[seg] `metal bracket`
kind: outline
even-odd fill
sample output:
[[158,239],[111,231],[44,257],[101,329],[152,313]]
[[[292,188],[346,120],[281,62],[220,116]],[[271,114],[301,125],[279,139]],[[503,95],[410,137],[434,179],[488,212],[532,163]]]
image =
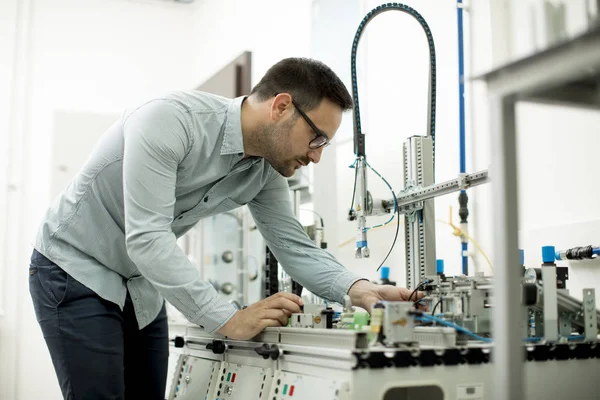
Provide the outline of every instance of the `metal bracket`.
[[467,180],[468,174],[464,173],[460,173],[457,178],[458,186],[459,190],[464,190],[468,188],[469,186],[469,184]]
[[542,272],[543,290],[544,294],[543,299],[544,339],[551,342],[558,340],[558,311],[557,286],[556,267],[550,266],[542,266]]
[[586,288],[588,289],[583,289],[583,303],[582,303],[584,318],[584,335],[586,341],[596,341],[597,336],[598,332],[597,325],[597,317],[595,295],[595,289],[591,288]]
[[[422,210],[424,206],[424,202],[418,202],[398,207],[398,214],[416,215],[416,211]],[[415,220],[411,219],[411,222]],[[409,218],[413,218],[415,217],[411,217]]]

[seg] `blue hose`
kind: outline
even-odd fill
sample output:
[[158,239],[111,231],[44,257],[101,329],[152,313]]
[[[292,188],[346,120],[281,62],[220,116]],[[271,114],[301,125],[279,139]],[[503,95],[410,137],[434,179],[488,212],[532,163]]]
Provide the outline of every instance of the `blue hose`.
[[[441,325],[453,328],[457,331],[463,333],[472,338],[476,340],[484,342],[489,343],[493,342],[493,339],[480,336],[472,332],[465,328],[436,316],[426,315],[428,314],[422,314],[424,315],[414,317],[416,321],[427,322],[435,322]],[[568,341],[581,341],[585,339],[585,336],[579,335],[573,335],[566,337]],[[539,342],[543,340],[543,338],[535,337],[529,337],[525,338],[525,342]],[[443,314],[439,314],[439,316],[443,316]]]
[[462,253],[461,251],[462,257],[462,271],[463,275],[468,275],[468,258],[467,254],[468,248],[468,243],[464,242],[462,244],[461,242],[462,248]]
[[465,126],[465,113],[464,90],[464,50],[463,27],[463,19],[462,0],[457,0],[458,39],[458,62],[459,84],[459,135],[460,157],[460,173],[466,173],[466,149]]
[[[457,14],[458,36],[458,66],[459,84],[458,88],[459,96],[459,141],[460,163],[460,173],[466,173],[466,146],[465,123],[465,112],[464,89],[464,50],[463,27],[463,17],[462,0],[457,0]],[[468,275],[468,258],[467,254],[468,248],[468,242],[461,242],[462,268],[463,275]]]

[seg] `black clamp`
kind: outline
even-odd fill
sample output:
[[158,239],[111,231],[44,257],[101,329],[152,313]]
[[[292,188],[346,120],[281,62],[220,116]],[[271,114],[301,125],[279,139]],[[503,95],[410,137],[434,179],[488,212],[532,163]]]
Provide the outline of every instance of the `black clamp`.
[[184,338],[180,336],[176,336],[172,341],[174,342],[174,347],[177,348],[183,348],[185,344],[185,340]]
[[271,345],[264,343],[262,345],[254,349],[256,353],[264,358],[265,360],[269,358],[269,357],[273,360],[277,360],[282,353],[282,352],[277,345]]
[[207,350],[211,350],[215,354],[223,354],[227,348],[227,346],[224,341],[220,340],[213,340],[212,343],[207,344],[206,347]]

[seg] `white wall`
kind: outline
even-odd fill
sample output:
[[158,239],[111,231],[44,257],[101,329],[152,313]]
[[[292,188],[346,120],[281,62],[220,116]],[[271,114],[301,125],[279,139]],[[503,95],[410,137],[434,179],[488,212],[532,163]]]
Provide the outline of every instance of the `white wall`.
[[[57,399],[61,396],[46,347],[34,315],[28,291],[27,270],[32,241],[41,217],[50,202],[50,186],[54,163],[52,159],[54,114],[58,110],[97,113],[118,113],[144,99],[167,90],[190,87],[197,78],[193,64],[194,35],[193,24],[195,6],[168,2],[113,0],[5,0],[0,3],[0,38],[3,50],[0,89],[2,103],[0,143],[5,143],[4,131],[15,141],[9,157],[13,189],[9,196],[8,225],[2,224],[2,233],[7,240],[2,249],[0,269],[4,269],[5,280],[0,288],[3,293],[5,315],[0,318],[0,399]],[[12,120],[10,128],[4,124]],[[80,135],[87,135],[83,128]],[[20,34],[14,34],[15,26]]]
[[310,53],[310,19],[311,1],[305,0],[283,3],[276,0],[258,0],[252,1],[230,0],[201,1],[194,18],[194,37],[198,39],[193,50],[195,70],[198,83],[202,82],[244,51],[252,51],[252,85],[256,84],[270,66],[287,57],[307,57]]

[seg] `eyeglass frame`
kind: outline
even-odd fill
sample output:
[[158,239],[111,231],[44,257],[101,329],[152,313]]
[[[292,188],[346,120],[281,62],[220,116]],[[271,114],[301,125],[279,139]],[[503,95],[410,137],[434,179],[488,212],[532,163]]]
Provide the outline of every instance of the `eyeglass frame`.
[[[322,130],[318,128],[306,114],[297,104],[292,97],[292,103],[296,109],[302,117],[314,132],[316,136],[309,142],[309,148],[314,150],[323,147],[329,146],[331,143],[328,137]],[[314,147],[311,144],[320,137],[322,137],[326,140],[322,144]],[[276,93],[275,96],[276,96],[280,93]]]

